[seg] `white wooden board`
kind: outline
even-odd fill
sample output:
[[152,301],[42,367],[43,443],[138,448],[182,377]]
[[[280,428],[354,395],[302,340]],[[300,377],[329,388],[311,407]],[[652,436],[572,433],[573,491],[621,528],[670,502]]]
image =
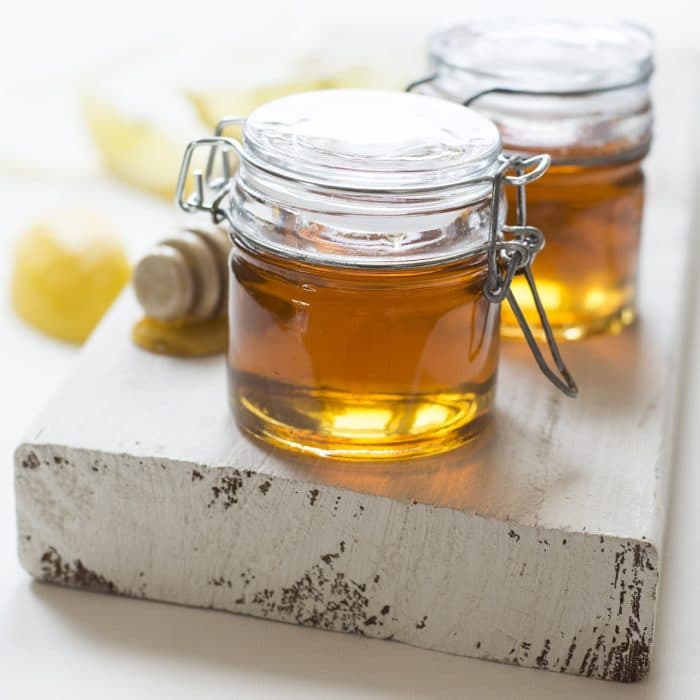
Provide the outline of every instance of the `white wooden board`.
[[581,388],[581,398],[569,401],[544,382],[523,345],[505,342],[495,418],[484,439],[445,456],[393,465],[360,465],[296,460],[248,442],[235,428],[226,405],[222,358],[186,362],[147,354],[130,345],[129,327],[139,314],[128,291],[87,346],[73,376],[48,405],[15,454],[20,559],[30,574],[42,580],[95,590],[238,612],[331,630],[355,632],[451,653],[599,678],[633,682],[647,671],[651,650],[678,386],[681,375],[687,286],[682,283],[691,231],[690,188],[666,177],[673,167],[662,161],[652,175],[642,257],[641,324],[619,337],[591,339],[564,349]]

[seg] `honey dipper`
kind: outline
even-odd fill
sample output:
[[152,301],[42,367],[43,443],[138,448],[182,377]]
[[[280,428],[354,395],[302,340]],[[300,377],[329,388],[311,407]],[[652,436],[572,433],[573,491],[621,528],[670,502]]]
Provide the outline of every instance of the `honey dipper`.
[[227,294],[227,261],[231,246],[228,236],[223,230],[216,228],[183,228],[162,240],[147,252],[137,264],[133,274],[133,285],[138,300],[147,316],[160,321],[203,321],[225,313]]

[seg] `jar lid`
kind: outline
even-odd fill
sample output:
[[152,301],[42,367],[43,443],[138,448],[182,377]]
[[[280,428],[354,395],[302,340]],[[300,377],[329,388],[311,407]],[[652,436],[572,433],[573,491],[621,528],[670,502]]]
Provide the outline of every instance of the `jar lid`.
[[276,174],[293,181],[309,182],[322,187],[371,193],[390,191],[399,193],[413,189],[456,186],[468,180],[491,174],[501,149],[499,132],[491,122],[477,113],[446,101],[420,95],[376,90],[324,90],[293,95],[272,101],[256,109],[247,119],[243,132],[243,160],[263,169],[272,167]]
[[[402,92],[351,89],[318,91],[282,97],[258,108],[245,120],[229,118],[221,123],[214,138],[198,139],[187,147],[178,183],[178,202],[187,211],[202,209],[230,222],[234,235],[288,257],[350,266],[419,265],[483,252],[494,228],[503,224],[504,210],[492,205],[496,171],[503,167],[500,135],[495,125],[479,113],[441,99]],[[194,193],[184,200],[185,187],[194,147],[211,146],[206,178],[199,172]],[[226,124],[243,124],[242,142],[220,136]],[[231,148],[238,153],[240,163],[232,178],[227,155]],[[214,175],[220,153],[223,157],[221,178]],[[207,202],[205,185],[214,192]],[[493,210],[499,213],[492,228]]]
[[642,27],[629,23],[555,19],[518,18],[507,20],[481,20],[448,29],[433,36],[428,47],[432,58],[451,68],[468,72],[476,78],[516,90],[570,92],[605,90],[620,85],[626,85],[648,78],[652,70],[652,39],[650,33]]

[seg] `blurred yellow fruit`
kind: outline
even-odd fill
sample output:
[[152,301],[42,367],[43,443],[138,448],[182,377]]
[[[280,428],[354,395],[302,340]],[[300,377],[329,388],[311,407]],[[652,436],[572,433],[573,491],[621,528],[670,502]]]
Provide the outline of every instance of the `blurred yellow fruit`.
[[77,343],[85,340],[129,279],[130,266],[122,246],[107,223],[96,215],[83,211],[61,212],[35,222],[21,238],[17,247],[12,285],[12,299],[15,310],[23,319],[38,329],[57,338]]
[[[191,90],[186,92],[196,109],[200,119],[212,129],[225,116],[247,116],[260,105],[277,98],[296,93],[315,90],[345,88],[370,88],[401,89],[403,84],[397,80],[392,80],[372,67],[357,65],[330,72],[318,72],[314,75],[310,70],[307,77],[294,80],[288,80],[255,87],[242,88],[230,85],[217,86],[206,90]],[[235,129],[228,133],[239,136]]]
[[[191,129],[183,130],[181,135],[174,135],[163,123],[132,114],[117,103],[98,95],[94,94],[83,96],[83,109],[93,140],[100,151],[106,166],[115,175],[129,184],[158,195],[173,198],[183,152],[188,140],[198,135],[199,130],[194,121]],[[167,109],[164,104],[163,108],[167,115]]]
[[196,109],[200,119],[212,129],[223,117],[231,115],[238,116],[247,116],[257,107],[267,102],[290,94],[320,89],[325,86],[319,78],[308,78],[295,81],[291,81],[265,85],[258,88],[243,88],[232,86],[222,86],[200,91],[189,91],[187,95]]
[[[335,32],[324,31],[317,39],[323,43],[310,51],[306,38],[299,44],[283,28],[279,36],[269,36],[263,46],[257,39],[251,44],[231,46],[229,42],[192,40],[184,45],[181,40],[169,41],[114,60],[110,66],[100,68],[86,88],[83,109],[92,138],[108,169],[123,181],[146,191],[172,199],[185,146],[191,139],[209,134],[221,119],[228,116],[246,116],[263,103],[292,93],[329,88],[365,87],[401,90],[421,70],[414,67],[413,55],[424,53],[413,51],[408,59],[404,40],[388,43],[384,29],[359,44],[356,38],[349,44],[346,36],[357,34],[344,25]],[[240,138],[240,130],[233,128],[226,134]],[[193,168],[202,167],[207,159],[203,158],[193,163]],[[368,28],[363,26],[360,35],[368,38]]]

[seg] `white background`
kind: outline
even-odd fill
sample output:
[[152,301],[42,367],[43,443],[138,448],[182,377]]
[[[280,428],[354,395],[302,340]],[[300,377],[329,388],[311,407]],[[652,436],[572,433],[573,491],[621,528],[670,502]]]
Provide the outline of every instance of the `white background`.
[[[327,22],[350,43],[364,27],[380,40],[392,23],[417,40],[428,29],[489,12],[489,4],[461,2],[390,3],[378,1],[278,3],[260,1],[219,3],[76,2],[33,3],[17,1],[3,6],[0,28],[0,126],[0,344],[0,698],[142,698],[156,695],[171,698],[356,698],[634,698],[674,700],[700,697],[700,604],[697,593],[700,576],[700,474],[697,467],[700,462],[700,360],[691,361],[679,442],[652,673],[642,684],[624,686],[514,668],[413,649],[408,647],[217,613],[75,592],[32,583],[19,567],[15,552],[11,454],[28,423],[76,360],[77,350],[34,333],[11,314],[7,292],[13,240],[35,213],[62,202],[89,201],[112,217],[135,255],[174,216],[168,205],[136,194],[100,175],[71,100],[76,86],[103,61],[167,40],[177,42],[191,29],[203,36],[214,30],[222,42],[253,41],[263,33],[290,34],[297,43],[318,41]],[[626,17],[653,27],[662,49],[700,47],[699,14],[694,2],[591,1],[567,9]],[[502,12],[562,12],[562,2],[501,2],[497,5]],[[32,153],[32,168],[17,167],[6,154]],[[45,172],[34,166],[40,156],[53,166]],[[230,66],[214,66],[213,77],[236,69]],[[700,348],[697,322],[692,347]],[[66,165],[66,177],[61,177],[55,163]]]

